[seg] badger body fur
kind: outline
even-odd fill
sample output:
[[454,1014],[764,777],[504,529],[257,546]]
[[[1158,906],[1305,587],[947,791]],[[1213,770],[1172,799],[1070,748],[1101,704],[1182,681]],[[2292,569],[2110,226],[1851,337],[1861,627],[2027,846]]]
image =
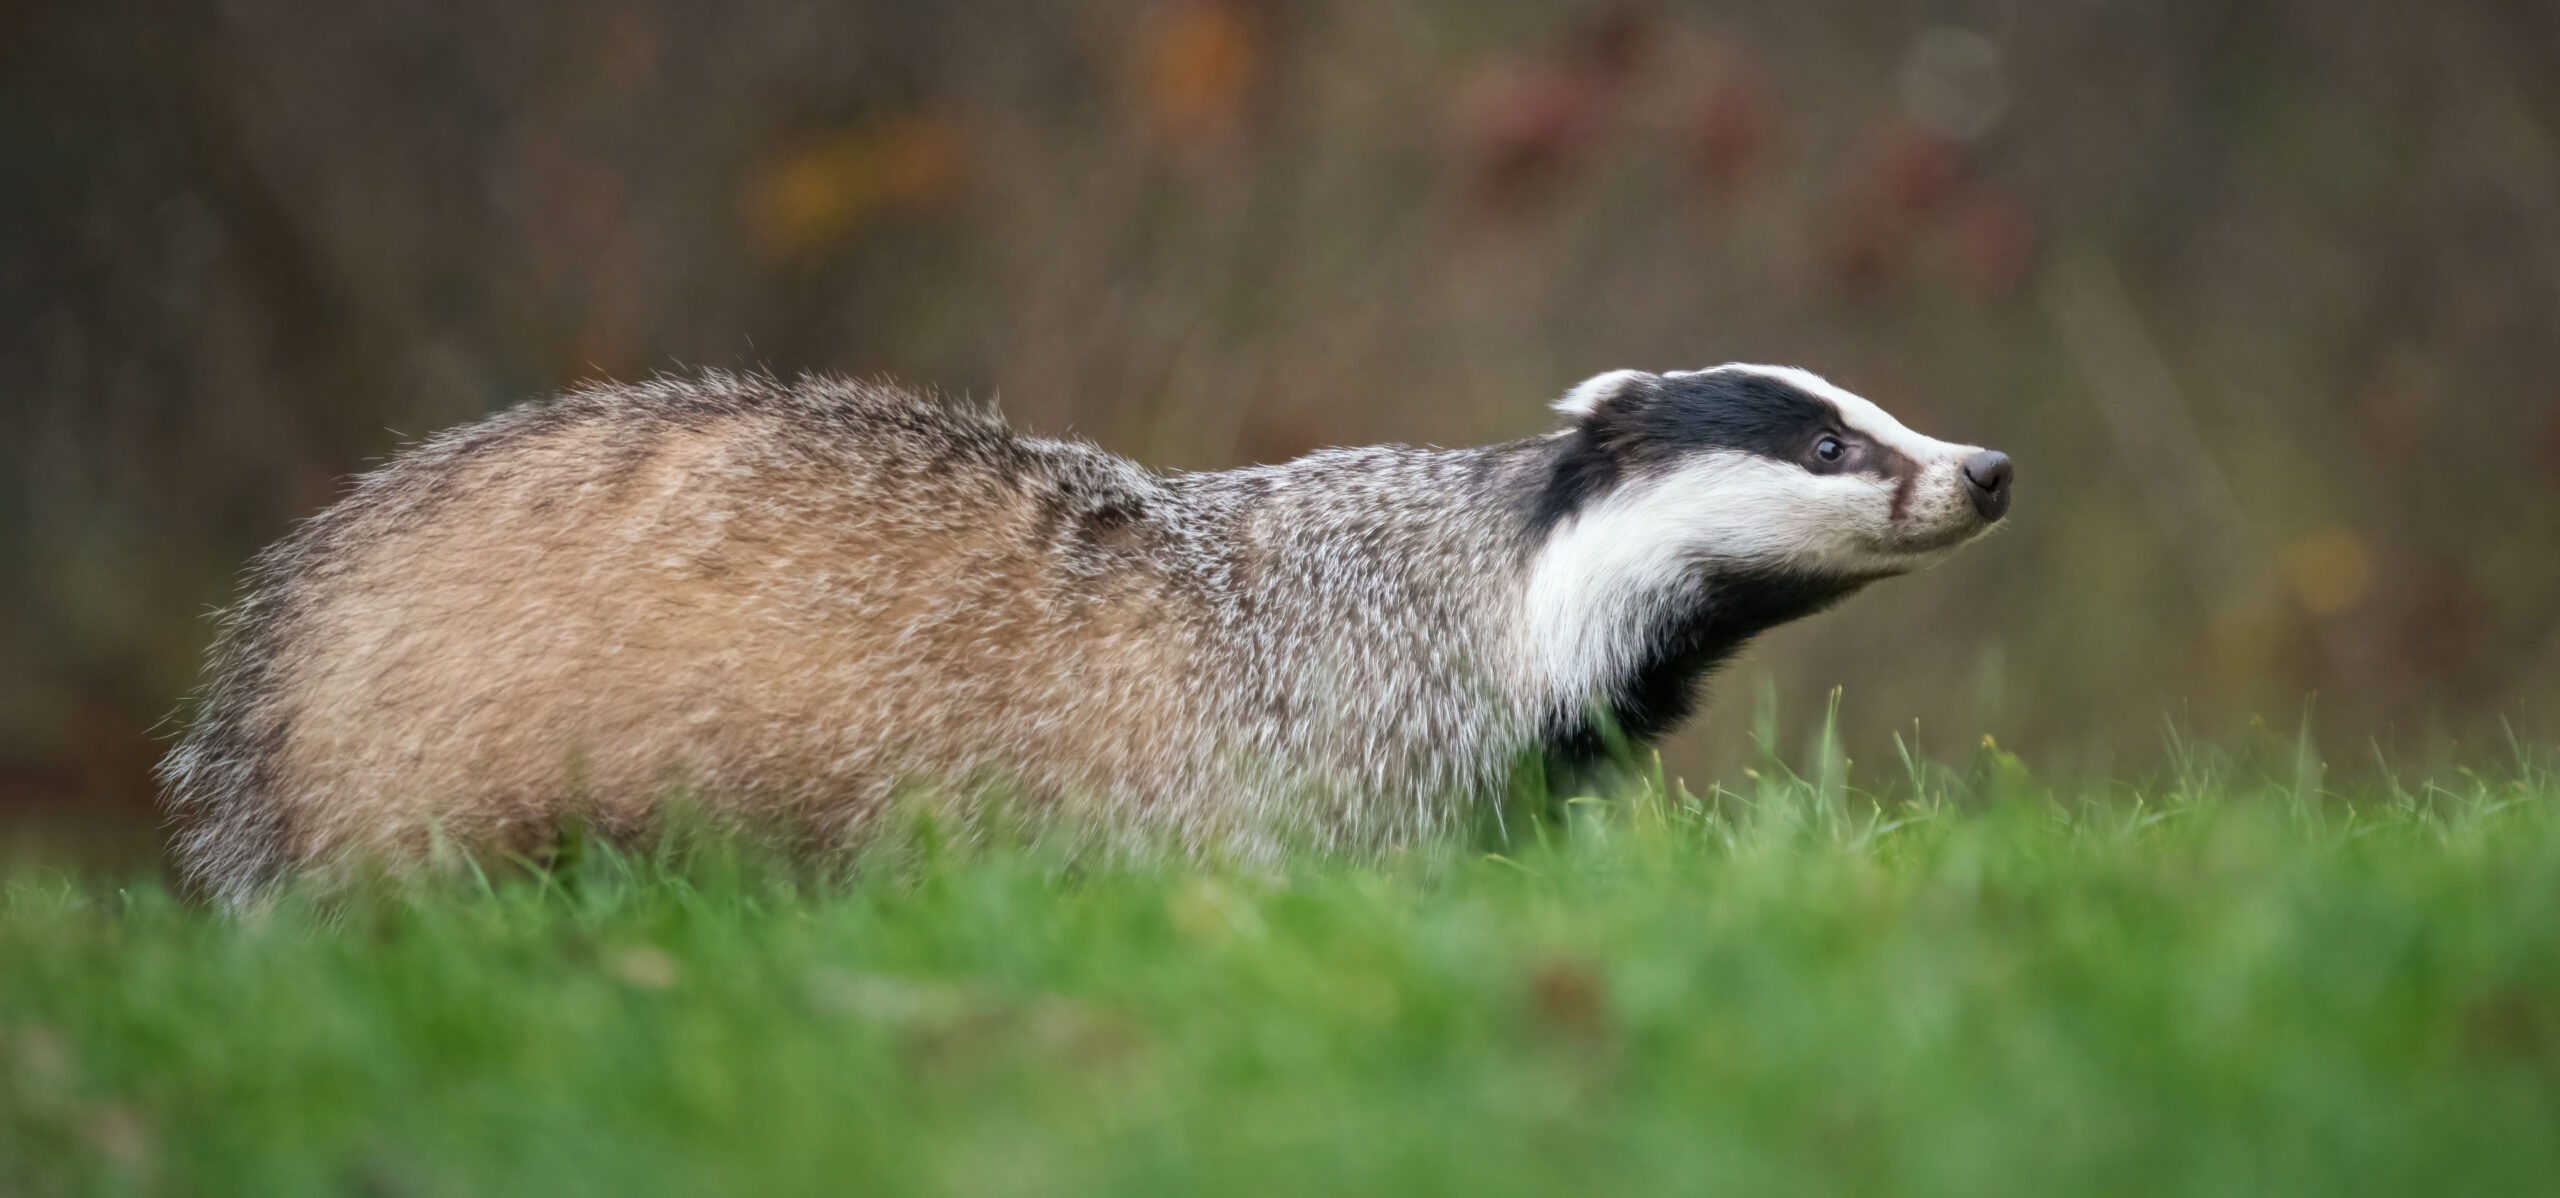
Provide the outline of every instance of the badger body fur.
[[1612,723],[1641,740],[1681,719],[1697,678],[1760,630],[1818,609],[1877,578],[1926,565],[1996,520],[2007,501],[2005,458],[1911,434],[1871,405],[1798,370],[1728,366],[1705,372],[1603,374],[1565,397],[1558,431],[1485,449],[1334,449],[1281,465],[1161,476],[1086,444],[1017,435],[990,413],[926,400],[884,385],[724,374],[583,389],[439,435],[401,454],[255,562],[245,598],[225,615],[187,735],[162,768],[182,872],[215,895],[244,900],[292,873],[362,860],[414,864],[439,842],[474,852],[536,848],[572,813],[610,830],[644,828],[679,790],[724,812],[852,837],[900,785],[998,783],[1065,815],[1259,851],[1287,836],[1352,850],[1432,835],[1499,790],[1525,752],[1587,752]]

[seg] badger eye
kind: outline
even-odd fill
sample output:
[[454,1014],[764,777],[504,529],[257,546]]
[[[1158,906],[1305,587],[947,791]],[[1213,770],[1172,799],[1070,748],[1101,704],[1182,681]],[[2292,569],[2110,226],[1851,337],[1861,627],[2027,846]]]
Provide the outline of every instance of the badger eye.
[[1837,462],[1845,455],[1846,446],[1838,437],[1826,436],[1817,442],[1814,451],[1817,457],[1824,462]]

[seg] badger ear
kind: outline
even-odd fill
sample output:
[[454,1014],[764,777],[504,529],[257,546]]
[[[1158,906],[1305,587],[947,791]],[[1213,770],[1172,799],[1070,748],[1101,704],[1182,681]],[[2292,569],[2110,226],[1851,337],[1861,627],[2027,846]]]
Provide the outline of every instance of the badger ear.
[[1642,370],[1622,369],[1596,375],[1577,385],[1551,405],[1555,411],[1577,418],[1586,417],[1623,398],[1641,391],[1657,377]]

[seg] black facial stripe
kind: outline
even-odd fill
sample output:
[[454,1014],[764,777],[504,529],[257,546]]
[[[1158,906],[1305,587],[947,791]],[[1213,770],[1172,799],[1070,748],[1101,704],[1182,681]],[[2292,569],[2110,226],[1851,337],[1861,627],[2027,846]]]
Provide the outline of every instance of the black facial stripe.
[[1591,418],[1603,440],[1633,463],[1652,464],[1704,451],[1728,449],[1791,462],[1804,456],[1824,431],[1847,432],[1833,404],[1777,379],[1743,372],[1719,371],[1664,378],[1642,402],[1623,405],[1625,410],[1595,412]]
[[1539,536],[1613,489],[1624,472],[1619,459],[1579,428],[1560,441],[1547,454],[1544,485],[1536,490],[1529,519],[1532,533]]
[[[1544,531],[1614,489],[1624,478],[1671,465],[1693,454],[1719,450],[1753,454],[1823,473],[1861,473],[1904,483],[1897,495],[1897,515],[1916,466],[1910,459],[1849,426],[1834,403],[1779,379],[1750,372],[1722,370],[1669,376],[1632,384],[1603,400],[1560,438],[1544,445],[1549,475],[1530,506],[1532,531]],[[1820,462],[1813,450],[1825,433],[1839,437],[1850,450],[1835,464]]]

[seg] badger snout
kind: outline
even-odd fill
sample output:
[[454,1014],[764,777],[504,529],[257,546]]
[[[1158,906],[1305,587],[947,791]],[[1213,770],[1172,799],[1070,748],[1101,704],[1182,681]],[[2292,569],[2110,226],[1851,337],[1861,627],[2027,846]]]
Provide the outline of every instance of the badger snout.
[[2010,458],[2004,453],[1985,450],[1974,454],[1965,461],[1961,469],[1965,489],[1973,506],[1986,523],[1996,522],[2004,516],[2010,505],[2013,470]]

